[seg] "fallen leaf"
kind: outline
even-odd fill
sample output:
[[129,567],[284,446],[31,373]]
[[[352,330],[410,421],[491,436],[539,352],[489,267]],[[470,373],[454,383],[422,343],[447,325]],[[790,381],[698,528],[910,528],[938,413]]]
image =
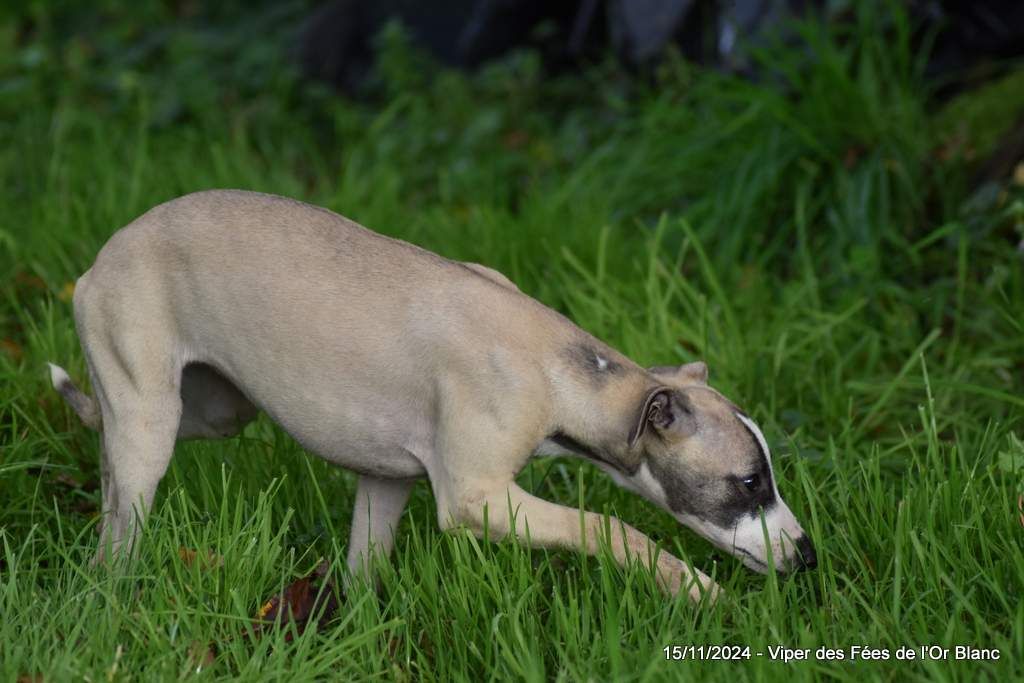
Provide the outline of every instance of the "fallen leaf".
[[88,497],[79,497],[71,505],[69,509],[74,512],[81,514],[90,516],[99,512],[99,508],[96,500]]
[[58,299],[66,303],[71,301],[73,297],[75,289],[75,282],[71,281],[65,283],[57,295]]
[[969,139],[965,130],[960,130],[955,133],[947,137],[933,150],[933,154],[939,161],[946,162],[953,160],[960,159],[968,161],[973,160],[977,153],[976,149]]
[[[258,634],[275,624],[280,617],[280,624],[294,623],[298,632],[302,633],[309,624],[310,620],[316,615],[316,627],[319,628],[326,624],[336,611],[338,606],[338,600],[333,582],[328,577],[329,564],[324,559],[309,576],[298,579],[283,589],[282,593],[273,597],[262,605],[257,612],[253,626],[254,631]],[[290,630],[285,637],[286,641],[293,639]],[[313,581],[320,578],[318,583]]]
[[257,612],[256,616],[256,620],[260,621],[265,620],[267,616],[276,605],[275,599],[268,601],[261,606]]
[[27,288],[30,288],[40,290],[47,290],[47,285],[43,279],[36,275],[23,272],[17,272],[14,279],[17,284]]
[[100,485],[98,478],[94,477],[85,478],[68,472],[58,472],[49,479],[50,483],[67,489],[68,495],[64,496],[63,501],[68,510],[82,514],[90,515],[98,511],[98,497],[93,494],[99,489]]
[[503,137],[502,140],[503,145],[508,149],[518,149],[523,147],[530,139],[529,133],[522,130],[516,129],[507,132]]
[[22,347],[12,339],[6,338],[1,340],[0,341],[0,346],[15,362],[20,361],[24,354]]
[[215,643],[203,643],[199,641],[193,641],[189,648],[189,668],[198,674],[205,668],[213,665],[216,659],[217,653]]
[[863,155],[865,151],[864,148],[857,145],[849,146],[844,155],[843,164],[846,169],[850,169],[854,167]]
[[83,487],[83,481],[77,477],[67,472],[60,472],[51,477],[51,482],[57,484],[73,489],[78,489]]
[[219,569],[224,563],[223,557],[210,550],[201,556],[198,551],[181,546],[178,551],[179,557],[186,566],[190,568],[198,561],[198,565],[201,570]]
[[37,674],[22,674],[17,677],[16,682],[19,683],[44,683],[45,680],[42,674],[35,673]]

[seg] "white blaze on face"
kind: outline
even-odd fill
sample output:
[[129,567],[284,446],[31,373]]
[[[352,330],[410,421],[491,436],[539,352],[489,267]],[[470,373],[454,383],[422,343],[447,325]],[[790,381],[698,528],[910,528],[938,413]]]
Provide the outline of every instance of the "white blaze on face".
[[757,425],[745,415],[737,412],[735,415],[750,431],[755,437],[762,452],[767,460],[768,468],[771,475],[771,481],[773,493],[776,501],[781,501],[778,493],[772,468],[770,451],[766,441],[761,431]]
[[771,545],[771,561],[778,570],[787,571],[798,563],[797,541],[805,534],[798,522],[786,504],[777,497],[776,504],[769,510],[764,512],[764,527],[760,515],[753,517],[746,516],[733,530],[725,530],[724,536],[735,550],[732,551],[749,567],[758,571],[766,571],[769,561],[765,537],[766,532]]
[[805,534],[799,523],[779,494],[772,468],[770,451],[762,432],[756,424],[744,414],[736,413],[737,417],[753,434],[768,462],[775,505],[764,513],[764,527],[760,515],[752,517],[746,516],[731,533],[733,546],[737,549],[737,553],[750,568],[765,572],[769,562],[768,549],[765,543],[765,531],[770,542],[772,562],[777,569],[784,571],[798,563],[799,556],[796,543]]
[[[767,460],[774,503],[764,513],[764,528],[761,515],[743,514],[733,527],[723,528],[695,516],[671,511],[664,485],[653,475],[646,461],[631,475],[619,471],[606,463],[587,458],[623,488],[638,494],[673,514],[676,519],[725,551],[737,556],[749,568],[763,573],[768,571],[768,547],[765,542],[765,529],[771,546],[772,564],[780,571],[788,571],[798,565],[799,554],[795,543],[806,534],[791,511],[779,495],[771,465],[771,458],[767,443],[761,431],[754,422],[744,415],[736,412],[736,417],[750,430]],[[580,456],[547,439],[537,449],[536,454]]]

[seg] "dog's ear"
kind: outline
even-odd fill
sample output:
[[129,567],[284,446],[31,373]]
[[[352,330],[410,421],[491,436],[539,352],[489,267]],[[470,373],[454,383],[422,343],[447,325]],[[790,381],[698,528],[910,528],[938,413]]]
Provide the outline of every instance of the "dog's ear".
[[674,434],[678,436],[688,436],[696,431],[696,423],[689,400],[682,392],[665,387],[658,387],[648,394],[639,412],[637,421],[630,434],[628,444],[631,449],[650,428],[663,435]]
[[673,381],[681,385],[690,385],[695,384],[706,385],[708,378],[708,369],[706,364],[702,361],[698,361],[676,366],[657,366],[649,368],[648,371],[667,380]]

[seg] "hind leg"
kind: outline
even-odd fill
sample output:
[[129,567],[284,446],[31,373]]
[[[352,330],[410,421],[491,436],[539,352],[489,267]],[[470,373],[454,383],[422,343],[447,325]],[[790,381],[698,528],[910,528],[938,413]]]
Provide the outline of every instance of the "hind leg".
[[176,367],[170,349],[158,354],[152,346],[145,346],[138,352],[123,348],[99,348],[90,344],[87,356],[103,419],[102,477],[103,491],[103,523],[97,561],[101,561],[108,552],[116,555],[125,544],[131,547],[141,522],[151,506],[156,489],[171,459],[182,411],[182,403],[179,391],[180,369]]

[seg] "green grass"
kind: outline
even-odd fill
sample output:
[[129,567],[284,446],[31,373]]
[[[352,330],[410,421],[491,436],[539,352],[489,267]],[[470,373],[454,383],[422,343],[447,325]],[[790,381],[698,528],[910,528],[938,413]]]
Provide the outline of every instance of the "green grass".
[[[898,17],[882,32],[879,17],[864,13],[852,28],[831,35],[805,28],[811,52],[777,46],[760,55],[775,76],[758,85],[669,61],[651,87],[633,83],[612,67],[596,68],[581,81],[541,82],[534,58],[524,55],[472,77],[441,72],[423,79],[415,53],[391,43],[374,104],[356,105],[277,77],[262,95],[229,85],[214,108],[209,89],[174,78],[158,89],[160,61],[122,90],[104,90],[87,50],[3,39],[5,103],[0,110],[0,276],[0,679],[41,674],[48,680],[152,680],[199,677],[259,679],[804,680],[1012,680],[1024,676],[1024,558],[1018,497],[1024,493],[1024,286],[1019,242],[1024,192],[1010,182],[974,189],[967,160],[938,152],[947,131],[993,139],[930,101]],[[757,576],[585,464],[540,459],[521,474],[522,485],[546,498],[620,516],[716,577],[730,598],[710,610],[661,596],[648,572],[566,552],[548,552],[439,532],[428,485],[418,485],[402,523],[395,555],[380,566],[381,590],[352,596],[328,628],[286,640],[284,630],[253,639],[243,636],[260,603],[325,558],[339,563],[346,547],[353,477],[309,456],[264,417],[235,440],[180,445],[150,518],[140,558],[122,574],[89,567],[96,543],[98,443],[48,387],[45,361],[54,360],[85,379],[66,289],[113,231],[160,201],[211,186],[256,189],[305,199],[454,258],[475,260],[503,270],[526,291],[645,365],[706,359],[715,385],[758,419],[772,447],[780,490],[819,547],[819,570],[794,576]],[[888,647],[890,661],[780,663],[766,656],[770,645],[806,648]],[[744,663],[664,661],[664,646],[735,643],[766,654]],[[999,662],[894,661],[902,644],[999,648]],[[186,564],[180,548],[219,554],[222,565]],[[185,102],[169,120],[164,100]],[[210,641],[218,645],[212,662],[201,656]],[[70,63],[67,83],[50,78]]]

